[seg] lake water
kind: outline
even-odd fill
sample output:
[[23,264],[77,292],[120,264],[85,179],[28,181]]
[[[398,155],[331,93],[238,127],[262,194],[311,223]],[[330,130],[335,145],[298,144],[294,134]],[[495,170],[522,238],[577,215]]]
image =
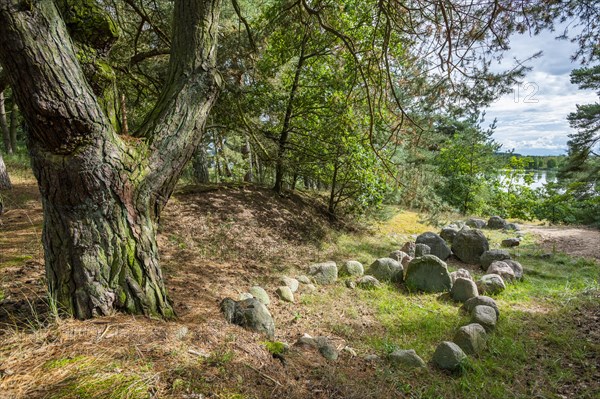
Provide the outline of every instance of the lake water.
[[[553,170],[548,171],[544,170],[536,170],[527,173],[532,173],[533,178],[533,182],[529,186],[533,189],[541,188],[548,182],[557,182],[557,172]],[[517,184],[522,185],[526,185],[526,184],[523,178],[524,175],[520,175],[518,179]],[[501,176],[501,181],[504,182],[505,178]]]

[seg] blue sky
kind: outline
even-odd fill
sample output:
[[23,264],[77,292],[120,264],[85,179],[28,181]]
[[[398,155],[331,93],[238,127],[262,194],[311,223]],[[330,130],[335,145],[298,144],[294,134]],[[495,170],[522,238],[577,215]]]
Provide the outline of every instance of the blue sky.
[[511,49],[506,55],[500,67],[508,68],[514,65],[514,57],[523,60],[540,50],[544,52],[540,58],[528,62],[533,69],[525,78],[521,86],[513,88],[513,93],[503,96],[486,110],[486,124],[497,118],[497,128],[494,134],[495,140],[503,145],[502,150],[512,150],[523,155],[557,155],[564,154],[567,148],[568,134],[573,132],[566,119],[567,114],[576,110],[576,104],[598,102],[598,96],[591,90],[582,91],[570,83],[569,75],[572,69],[580,67],[579,62],[571,62],[570,58],[576,48],[574,44],[565,40],[556,40],[557,32],[544,32],[538,36],[516,35],[511,39]]

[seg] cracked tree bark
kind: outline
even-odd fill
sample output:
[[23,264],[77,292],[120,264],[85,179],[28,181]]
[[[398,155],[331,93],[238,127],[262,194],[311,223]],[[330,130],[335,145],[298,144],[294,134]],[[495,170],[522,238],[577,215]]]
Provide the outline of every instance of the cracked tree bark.
[[19,107],[29,127],[27,139],[34,172],[41,192],[44,211],[43,239],[49,292],[61,308],[80,319],[111,314],[117,310],[167,318],[175,315],[168,299],[160,267],[156,238],[158,218],[173,190],[178,178],[197,145],[208,114],[217,96],[219,84],[215,70],[215,58],[220,0],[175,0],[174,29],[168,78],[159,100],[135,139],[122,140],[112,126],[85,78],[66,28],[52,0],[25,3],[19,0],[0,0],[0,62],[7,73]]

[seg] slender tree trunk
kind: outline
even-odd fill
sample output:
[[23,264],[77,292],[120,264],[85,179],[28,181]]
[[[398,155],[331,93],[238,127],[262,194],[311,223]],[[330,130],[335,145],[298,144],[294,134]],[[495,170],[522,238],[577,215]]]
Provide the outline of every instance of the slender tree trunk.
[[218,78],[214,69],[220,0],[175,0],[174,40],[166,85],[155,108],[149,115],[134,145],[129,145],[119,137],[85,79],[66,28],[52,0],[39,0],[24,6],[19,0],[0,0],[0,58],[28,127],[27,138],[34,173],[38,181],[44,212],[43,238],[47,278],[50,294],[65,311],[79,318],[110,314],[117,310],[169,318],[175,314],[168,299],[160,268],[156,239],[158,218],[184,167],[198,144],[205,121],[218,93]]
[[16,135],[17,129],[17,119],[18,107],[16,103],[13,98],[13,104],[11,109],[10,126],[10,141],[11,151],[9,152],[16,152],[17,139]]
[[128,135],[129,133],[126,102],[126,98],[124,93],[122,93],[120,97],[121,119],[121,134],[124,135]]
[[[0,190],[4,190],[11,189],[12,185],[4,162],[2,156],[1,152],[0,154]],[[2,213],[0,210],[0,214]],[[1,197],[0,200],[1,202]]]
[[6,113],[4,92],[0,92],[0,130],[2,130],[2,133],[4,148],[7,153],[12,153],[13,151],[10,138],[10,133],[7,121]]
[[208,163],[207,155],[206,150],[204,143],[201,143],[196,150],[195,155],[192,159],[192,164],[194,172],[194,178],[197,183],[205,184],[210,182]]
[[328,212],[331,219],[335,219],[335,212],[337,203],[336,200],[336,193],[337,179],[339,167],[339,163],[334,161],[334,167],[331,186],[328,204]]
[[295,70],[294,79],[291,87],[281,132],[278,143],[278,151],[276,163],[275,180],[273,190],[279,194],[283,193],[283,182],[285,170],[285,157],[290,130],[291,119],[296,95],[298,90],[301,71],[305,61],[305,51],[309,33],[305,32],[302,39],[299,58]]

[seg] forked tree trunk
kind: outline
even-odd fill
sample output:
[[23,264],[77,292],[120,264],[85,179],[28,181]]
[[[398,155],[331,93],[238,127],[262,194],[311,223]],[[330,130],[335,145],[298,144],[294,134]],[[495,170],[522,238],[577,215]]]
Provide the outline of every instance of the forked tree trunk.
[[49,291],[61,308],[79,318],[110,314],[117,310],[169,318],[175,314],[168,300],[160,268],[156,239],[158,218],[182,171],[197,145],[206,119],[219,91],[214,68],[220,0],[176,0],[173,44],[167,83],[156,106],[147,119],[137,139],[122,140],[112,126],[85,79],[66,29],[52,0],[40,0],[23,7],[21,0],[0,0],[0,61],[7,72],[22,113],[28,125],[28,142],[34,172],[38,181],[44,210],[43,238]]

